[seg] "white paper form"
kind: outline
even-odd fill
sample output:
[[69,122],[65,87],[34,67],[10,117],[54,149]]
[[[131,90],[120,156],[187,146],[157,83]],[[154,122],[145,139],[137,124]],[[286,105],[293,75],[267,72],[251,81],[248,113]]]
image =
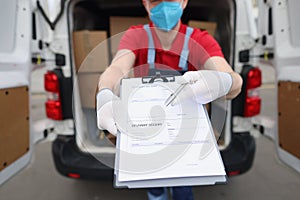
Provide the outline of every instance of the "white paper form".
[[225,175],[224,167],[216,145],[216,142],[206,113],[203,107],[192,100],[185,101],[175,106],[170,106],[166,107],[164,103],[167,98],[179,85],[175,82],[169,83],[136,84],[134,80],[127,79],[122,81],[122,90],[121,95],[123,108],[127,108],[124,112],[124,122],[119,124],[121,132],[120,136],[119,167],[118,177],[119,181],[131,181],[185,177],[214,176]]

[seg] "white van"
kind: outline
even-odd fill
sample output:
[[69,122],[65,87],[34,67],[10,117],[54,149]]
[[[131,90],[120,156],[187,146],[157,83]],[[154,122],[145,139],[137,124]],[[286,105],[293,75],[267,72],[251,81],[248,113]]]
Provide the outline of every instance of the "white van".
[[[35,131],[31,117],[31,99],[30,74],[36,66],[45,66],[48,70],[44,77],[45,89],[48,94],[48,99],[45,103],[47,116],[52,123],[46,124],[42,131],[45,136],[50,133],[57,135],[52,145],[52,153],[57,171],[63,175],[73,178],[111,178],[114,172],[106,163],[112,164],[114,160],[115,147],[106,133],[98,130],[96,125],[95,96],[98,78],[113,56],[115,47],[114,40],[105,40],[124,30],[135,23],[145,20],[146,13],[140,0],[81,0],[58,0],[53,9],[54,16],[49,14],[48,1],[28,0],[13,0],[9,1],[1,0],[0,15],[1,36],[0,41],[0,105],[1,109],[0,118],[0,184],[8,179],[29,163],[34,143],[33,135]],[[261,85],[261,71],[252,65],[255,61],[248,59],[254,51],[253,47],[263,40],[268,40],[259,50],[265,47],[274,48],[268,39],[276,41],[273,46],[277,47],[281,43],[275,38],[279,33],[282,41],[295,41],[299,45],[299,40],[296,36],[300,28],[289,28],[296,27],[294,18],[289,18],[289,12],[300,6],[296,1],[277,0],[260,2],[262,9],[273,8],[273,25],[272,34],[261,37],[257,33],[255,18],[252,13],[252,0],[190,0],[182,18],[182,22],[210,31],[220,44],[227,60],[236,71],[242,75],[244,81],[242,93],[233,101],[229,102],[226,117],[221,124],[212,120],[213,125],[218,126],[222,133],[218,143],[228,176],[244,173],[251,168],[255,153],[255,140],[249,133],[252,126],[251,119],[259,114],[261,101],[255,90]],[[276,69],[285,62],[294,66],[288,69],[292,72],[299,72],[296,64],[299,59],[299,48],[289,45],[290,55],[282,58],[284,51],[275,48],[274,52]],[[78,59],[85,62],[96,62],[84,56],[85,51],[90,51],[94,45],[88,46],[89,42],[98,44],[102,41],[101,45],[106,45],[107,49],[97,57],[93,57],[97,62],[103,64],[98,68],[81,68]],[[218,115],[226,112],[214,102],[210,106],[211,115]],[[286,17],[286,23],[291,22],[290,26],[278,27],[279,15]],[[278,75],[284,74],[282,80],[289,78],[289,74],[280,69]],[[299,162],[293,153],[287,153],[295,161]],[[101,163],[98,158],[106,162]]]

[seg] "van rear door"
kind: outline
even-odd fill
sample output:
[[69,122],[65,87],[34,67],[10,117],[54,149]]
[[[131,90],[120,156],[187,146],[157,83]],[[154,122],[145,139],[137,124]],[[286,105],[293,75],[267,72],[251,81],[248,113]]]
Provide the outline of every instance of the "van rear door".
[[291,0],[287,1],[275,1],[273,7],[274,17],[273,21],[274,27],[275,63],[278,85],[278,141],[277,146],[280,159],[287,164],[292,167],[300,173],[300,159],[299,144],[300,136],[299,132],[300,126],[299,122],[300,106],[300,41],[299,36],[300,32],[299,23],[299,17],[300,1],[296,0]]
[[7,0],[0,0],[0,56],[0,185],[27,165],[30,161],[32,150],[33,139],[30,134],[32,131],[30,112],[30,80],[29,80],[31,69],[31,27],[31,10],[30,1]]
[[[274,59],[272,64],[276,71],[277,99],[273,99],[277,102],[277,116],[276,116],[278,123],[276,128],[277,132],[275,141],[279,158],[285,163],[300,173],[300,157],[299,144],[300,136],[299,132],[300,126],[299,122],[300,106],[300,40],[299,16],[300,2],[299,0],[294,0],[284,1],[275,0],[271,1],[260,1],[259,8],[260,8],[258,21],[262,26],[265,25],[265,32],[261,27],[262,33],[263,44],[266,50],[270,50],[274,52]],[[268,13],[266,15],[261,13]]]

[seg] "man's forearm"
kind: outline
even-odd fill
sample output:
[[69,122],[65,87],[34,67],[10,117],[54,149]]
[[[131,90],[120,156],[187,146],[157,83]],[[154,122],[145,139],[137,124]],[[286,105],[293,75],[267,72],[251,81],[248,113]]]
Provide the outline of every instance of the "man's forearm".
[[230,76],[231,74],[232,80],[232,85],[230,90],[226,96],[227,99],[232,99],[236,97],[241,91],[241,89],[243,81],[241,77],[238,73],[234,72],[229,72]]
[[108,88],[114,91],[119,89],[117,88],[122,78],[124,78],[126,75],[120,70],[116,67],[112,66],[110,66],[103,72],[99,79],[98,87],[98,91],[102,90],[100,89]]
[[226,96],[227,99],[232,99],[236,97],[241,91],[242,83],[243,81],[240,75],[232,70],[232,69],[225,59],[222,57],[214,56],[216,57],[212,57],[207,60],[204,67],[206,69],[219,71],[226,72],[230,74],[232,78],[232,85],[230,90]]
[[118,93],[120,82],[122,78],[127,77],[129,72],[133,66],[135,61],[135,55],[132,51],[124,49],[125,50],[119,50],[116,55],[112,62],[112,63],[103,73],[100,77],[99,79],[98,88],[99,92],[102,89],[107,88],[111,89],[116,94]]

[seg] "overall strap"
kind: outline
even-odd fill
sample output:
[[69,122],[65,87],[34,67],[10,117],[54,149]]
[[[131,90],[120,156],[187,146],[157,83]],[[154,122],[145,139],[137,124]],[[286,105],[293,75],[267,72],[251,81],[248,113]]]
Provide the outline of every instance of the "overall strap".
[[144,24],[144,28],[148,35],[148,52],[147,63],[148,63],[150,67],[148,68],[153,69],[155,68],[154,62],[155,64],[155,49],[154,42],[151,31],[149,25],[150,24],[146,24],[145,26]]
[[187,27],[186,31],[185,38],[182,51],[180,57],[179,66],[183,71],[187,71],[188,69],[188,64],[187,62],[189,54],[189,50],[188,46],[190,37],[194,29],[190,27]]
[[[189,50],[188,46],[190,37],[193,31],[193,28],[189,27],[187,27],[184,41],[183,48],[181,52],[179,64],[179,66],[182,70],[187,71],[188,69],[187,61],[188,59],[189,54]],[[154,62],[155,64],[155,49],[154,42],[150,28],[149,24],[147,24],[143,26],[148,35],[148,53],[147,62],[150,66],[150,69],[154,69],[155,67]]]

